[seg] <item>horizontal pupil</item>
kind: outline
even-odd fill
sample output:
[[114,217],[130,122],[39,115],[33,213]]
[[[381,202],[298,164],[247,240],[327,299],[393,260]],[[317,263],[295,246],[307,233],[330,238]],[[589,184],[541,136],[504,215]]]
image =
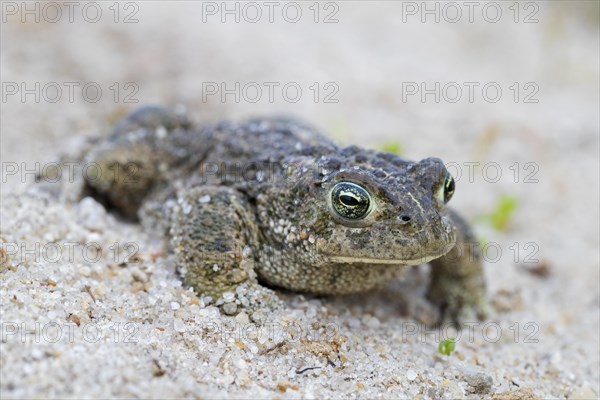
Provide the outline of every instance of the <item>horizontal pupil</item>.
[[359,203],[358,199],[348,195],[341,195],[340,197],[340,201],[344,204],[350,206],[355,206],[359,204]]

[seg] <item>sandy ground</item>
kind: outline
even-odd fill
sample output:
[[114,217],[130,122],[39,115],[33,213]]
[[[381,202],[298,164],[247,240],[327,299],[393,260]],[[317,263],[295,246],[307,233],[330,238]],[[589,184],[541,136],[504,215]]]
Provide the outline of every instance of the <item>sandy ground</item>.
[[[254,24],[255,12],[239,3],[240,23],[230,14],[221,15],[220,3],[147,1],[119,4],[98,2],[83,11],[83,3],[74,10],[72,23],[64,4],[59,18],[55,9],[39,7],[39,23],[16,2],[2,2],[1,77],[2,81],[1,140],[2,176],[0,231],[4,259],[0,267],[1,314],[0,391],[1,398],[135,397],[420,398],[494,397],[503,398],[597,398],[600,393],[599,186],[599,11],[597,2],[520,2],[518,16],[511,2],[478,5],[470,23],[467,5],[458,2],[463,17],[454,24],[455,11],[438,4],[440,21],[422,12],[421,3],[359,2],[319,3],[317,16],[312,2],[297,2],[303,14],[296,24],[294,10],[279,2],[270,24],[267,7],[261,2],[262,20]],[[171,258],[151,234],[115,218],[92,199],[77,200],[66,176],[64,194],[59,200],[34,188],[34,171],[41,171],[65,152],[76,152],[86,138],[106,134],[116,119],[140,103],[184,104],[200,122],[286,112],[308,120],[340,142],[377,148],[394,143],[411,159],[437,155],[453,166],[458,188],[452,204],[466,216],[484,242],[492,243],[485,267],[494,316],[463,331],[451,356],[439,354],[438,345],[453,329],[426,330],[403,305],[407,297],[423,295],[426,267],[415,270],[410,283],[395,283],[367,294],[340,298],[318,298],[280,292],[289,308],[268,318],[270,325],[249,329],[248,316],[226,317],[182,285]],[[492,228],[488,216],[507,195],[516,199],[516,210],[503,231]],[[232,89],[240,82],[239,102],[232,93],[221,99],[221,83]],[[421,82],[431,89],[439,82],[439,102],[432,93],[421,99]],[[284,86],[302,90],[297,102],[292,92],[281,93]],[[272,102],[268,100],[268,83],[276,82]],[[135,248],[138,256],[126,264],[124,259]],[[456,85],[462,89],[462,98],[454,103]],[[467,162],[477,162],[470,180]],[[503,12],[496,24],[494,8]],[[256,86],[264,90],[256,102]],[[467,85],[474,87],[471,102]],[[495,101],[497,86],[503,94]]]

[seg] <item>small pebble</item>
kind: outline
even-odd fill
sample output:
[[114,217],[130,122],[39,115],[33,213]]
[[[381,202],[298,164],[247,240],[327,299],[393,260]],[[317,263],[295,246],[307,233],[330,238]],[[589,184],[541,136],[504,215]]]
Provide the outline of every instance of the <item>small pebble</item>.
[[472,393],[485,394],[489,393],[493,385],[493,378],[485,373],[477,373],[465,376],[465,380],[469,385]]
[[197,203],[209,203],[211,199],[210,195],[206,195],[199,197],[197,201],[199,202]]
[[159,139],[162,139],[166,137],[167,135],[167,131],[165,127],[161,125],[162,126],[157,127],[155,131],[156,135]]
[[223,312],[227,315],[234,315],[237,311],[237,304],[232,302],[228,303],[226,303],[222,306]]
[[244,312],[240,312],[235,318],[236,320],[239,324],[246,325],[250,323],[249,315]]
[[368,317],[363,318],[363,323],[370,328],[374,329],[379,328],[381,324],[379,320],[375,317],[371,316],[366,316]]
[[175,331],[180,332],[182,332],[181,333],[186,331],[186,326],[183,320],[178,318],[177,318],[175,319],[174,320],[174,327]]
[[224,292],[222,296],[225,303],[229,303],[235,300],[235,294],[232,292]]

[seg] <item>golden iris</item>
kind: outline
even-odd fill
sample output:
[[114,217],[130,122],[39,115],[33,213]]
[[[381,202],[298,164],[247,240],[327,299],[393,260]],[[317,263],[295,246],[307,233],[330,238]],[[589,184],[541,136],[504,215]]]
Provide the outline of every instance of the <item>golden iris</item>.
[[333,188],[331,194],[331,199],[332,205],[337,214],[345,218],[353,220],[358,220],[364,218],[369,212],[371,208],[371,196],[367,190],[361,186],[351,182],[338,182]]

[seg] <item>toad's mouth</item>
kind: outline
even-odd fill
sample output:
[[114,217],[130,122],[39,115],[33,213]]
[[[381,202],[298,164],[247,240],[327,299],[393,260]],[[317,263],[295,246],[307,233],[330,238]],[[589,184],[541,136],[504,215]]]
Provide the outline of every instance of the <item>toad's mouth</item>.
[[425,255],[421,257],[408,259],[391,259],[369,258],[362,257],[340,256],[332,256],[328,257],[331,262],[337,264],[387,264],[392,265],[407,266],[424,264],[430,261],[439,258],[445,254],[434,254],[432,255]]

